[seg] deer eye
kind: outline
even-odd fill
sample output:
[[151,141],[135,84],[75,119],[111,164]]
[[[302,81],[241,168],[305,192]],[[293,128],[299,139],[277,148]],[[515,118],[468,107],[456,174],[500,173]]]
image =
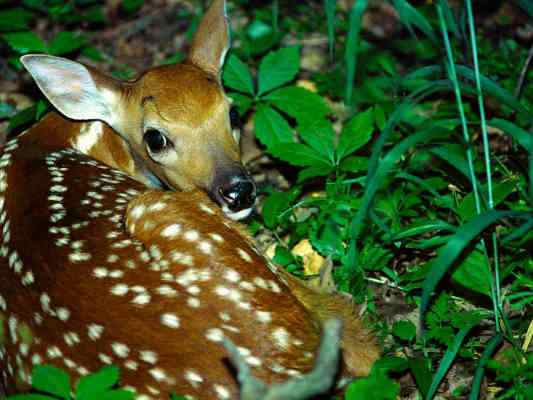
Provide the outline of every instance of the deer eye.
[[166,149],[170,145],[170,141],[168,140],[166,136],[156,129],[150,128],[145,132],[144,136],[144,140],[148,149],[149,153],[155,154],[159,153]]
[[229,112],[230,120],[231,125],[232,129],[238,128],[240,125],[240,117],[239,113],[235,107],[232,107]]

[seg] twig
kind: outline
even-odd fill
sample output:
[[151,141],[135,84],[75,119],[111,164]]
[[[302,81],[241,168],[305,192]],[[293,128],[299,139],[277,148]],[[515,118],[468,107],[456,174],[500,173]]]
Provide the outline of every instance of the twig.
[[320,346],[313,371],[299,377],[290,379],[282,383],[268,386],[253,376],[249,367],[239,353],[238,349],[229,339],[225,338],[223,343],[229,354],[230,360],[238,372],[237,378],[241,387],[240,400],[306,400],[326,392],[333,386],[338,367],[340,356],[339,350],[342,325],[340,320],[333,319],[325,322]]
[[527,73],[529,69],[529,67],[533,58],[533,45],[530,49],[527,57],[523,67],[521,71],[520,75],[514,95],[517,100],[521,97],[522,92],[526,78]]

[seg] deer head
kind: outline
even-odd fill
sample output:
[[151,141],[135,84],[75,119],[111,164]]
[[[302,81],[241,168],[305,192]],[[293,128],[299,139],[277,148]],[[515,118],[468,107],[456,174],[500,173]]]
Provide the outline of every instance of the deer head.
[[22,56],[21,60],[47,98],[65,116],[74,120],[96,120],[103,121],[115,130],[129,145],[132,157],[156,177],[159,183],[172,189],[187,191],[197,188],[205,190],[232,219],[240,219],[249,215],[255,202],[255,185],[241,163],[239,147],[239,133],[231,126],[230,103],[223,90],[220,75],[229,44],[229,33],[224,0],[215,0],[204,16],[194,37],[188,57],[183,63],[149,69],[134,81],[122,82],[106,76],[92,68],[63,58],[34,54]]

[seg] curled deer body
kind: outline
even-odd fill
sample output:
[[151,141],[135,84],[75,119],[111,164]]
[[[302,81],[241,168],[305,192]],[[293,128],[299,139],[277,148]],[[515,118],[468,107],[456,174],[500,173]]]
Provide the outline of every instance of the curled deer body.
[[[200,399],[233,399],[239,396],[239,386],[223,345],[224,337],[230,340],[255,376],[267,383],[282,382],[312,369],[319,342],[321,322],[335,316],[343,321],[341,377],[365,375],[379,352],[372,335],[363,327],[350,303],[342,298],[316,293],[266,261],[256,250],[238,224],[228,219],[246,216],[254,203],[255,187],[241,165],[237,139],[233,136],[228,116],[229,104],[221,88],[218,73],[228,44],[224,0],[215,0],[198,29],[189,57],[184,64],[151,69],[133,83],[118,83],[78,63],[46,56],[26,56],[23,61],[52,103],[67,117],[88,122],[75,122],[53,112],[19,137],[7,142],[0,157],[0,365],[1,380],[9,394],[28,388],[33,365],[53,364],[67,369],[73,377],[83,376],[109,363],[121,366],[122,384],[136,392],[139,399],[164,399],[173,391]],[[153,189],[154,182],[184,191],[174,192]]]

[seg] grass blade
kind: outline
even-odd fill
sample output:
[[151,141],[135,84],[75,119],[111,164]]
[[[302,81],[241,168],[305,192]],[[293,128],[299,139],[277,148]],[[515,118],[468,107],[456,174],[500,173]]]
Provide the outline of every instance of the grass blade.
[[330,61],[333,62],[334,60],[335,31],[335,20],[336,0],[324,0],[324,6],[327,22],[328,45],[329,51]]
[[476,322],[468,325],[459,330],[455,337],[453,342],[444,355],[440,364],[434,376],[426,397],[429,400],[433,399],[439,386],[446,374],[457,354],[465,338],[473,327],[478,324]]
[[466,224],[458,228],[455,234],[451,237],[446,245],[442,248],[427,275],[423,285],[423,290],[421,298],[420,314],[421,326],[424,319],[432,294],[439,283],[445,275],[459,260],[465,250],[481,233],[501,219],[513,217],[526,218],[530,216],[528,213],[516,211],[505,211],[491,210],[479,215],[478,215]]
[[492,355],[503,341],[503,333],[498,333],[490,339],[484,351],[483,352],[475,371],[474,376],[472,383],[472,389],[469,396],[468,400],[476,400],[479,398],[479,394],[482,381],[484,375],[485,367]]
[[345,104],[351,104],[352,100],[353,88],[357,63],[357,53],[359,48],[362,17],[368,5],[368,0],[357,0],[354,4],[351,10],[350,14],[348,35],[346,41],[345,55],[346,73],[346,81]]

